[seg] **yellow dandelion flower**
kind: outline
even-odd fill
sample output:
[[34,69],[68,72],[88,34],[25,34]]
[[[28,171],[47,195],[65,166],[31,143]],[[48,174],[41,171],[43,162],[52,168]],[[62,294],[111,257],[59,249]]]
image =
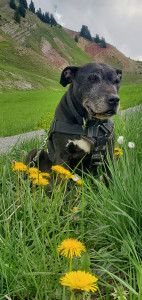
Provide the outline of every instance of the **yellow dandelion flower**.
[[116,156],[123,155],[123,152],[121,148],[119,148],[115,147],[114,149],[114,153]]
[[75,239],[70,238],[65,240],[60,244],[62,245],[59,245],[57,251],[62,253],[60,253],[60,254],[66,257],[72,258],[73,256],[77,256],[81,257],[81,252],[86,252],[86,248],[84,244],[79,241]]
[[51,169],[57,173],[59,174],[66,175],[64,176],[69,177],[71,174],[71,172],[63,167],[59,165],[55,165],[54,167],[53,165]]
[[81,186],[82,185],[82,181],[81,180],[77,180],[77,184]]
[[75,175],[72,174],[70,177],[70,179],[75,180],[73,181],[77,181],[75,179]]
[[94,293],[98,288],[95,283],[98,279],[98,278],[88,272],[77,270],[79,271],[74,271],[66,273],[65,276],[60,278],[60,284],[66,286],[70,287],[72,289],[82,290],[83,291],[90,292],[90,291]]
[[46,178],[45,180],[42,176],[42,178],[38,178],[33,181],[33,184],[37,185],[44,186],[49,184],[49,182]]
[[44,177],[50,178],[50,174],[46,172],[41,172],[40,174]]
[[40,173],[40,172],[37,168],[33,167],[32,167],[28,169],[29,174],[34,173]]
[[26,165],[21,162],[14,162],[12,166],[11,167],[12,171],[16,171],[20,172],[21,171],[26,172],[28,168],[27,167]]
[[30,179],[42,179],[43,178],[41,174],[37,173],[30,173],[29,176]]
[[78,209],[78,207],[73,207],[72,211],[73,213],[77,211]]

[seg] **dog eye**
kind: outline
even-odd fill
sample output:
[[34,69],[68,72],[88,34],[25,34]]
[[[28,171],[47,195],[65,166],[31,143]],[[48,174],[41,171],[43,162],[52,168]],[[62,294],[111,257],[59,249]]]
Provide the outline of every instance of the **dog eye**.
[[114,84],[119,84],[120,83],[120,79],[118,77],[115,81],[114,79]]
[[88,79],[91,83],[95,83],[100,81],[100,79],[98,75],[94,74],[93,74],[89,76]]

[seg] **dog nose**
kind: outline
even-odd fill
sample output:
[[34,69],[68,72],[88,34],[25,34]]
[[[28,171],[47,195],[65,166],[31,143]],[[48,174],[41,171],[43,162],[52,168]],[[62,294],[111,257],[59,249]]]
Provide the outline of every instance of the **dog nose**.
[[107,100],[109,104],[116,105],[119,101],[119,97],[116,95],[113,95],[109,96]]

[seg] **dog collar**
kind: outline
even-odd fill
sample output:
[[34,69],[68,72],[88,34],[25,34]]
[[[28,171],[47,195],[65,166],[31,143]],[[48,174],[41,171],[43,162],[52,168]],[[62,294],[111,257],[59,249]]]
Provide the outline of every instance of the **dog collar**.
[[79,114],[74,105],[70,95],[68,91],[67,94],[67,103],[69,107],[70,110],[74,116],[77,121],[77,123],[83,125],[83,117]]

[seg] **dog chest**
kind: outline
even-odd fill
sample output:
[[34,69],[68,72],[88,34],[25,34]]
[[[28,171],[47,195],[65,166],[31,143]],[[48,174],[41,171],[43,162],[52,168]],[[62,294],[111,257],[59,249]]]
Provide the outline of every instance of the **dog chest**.
[[90,143],[87,141],[83,139],[73,139],[75,140],[68,139],[68,141],[66,145],[66,148],[71,148],[72,146],[76,146],[80,149],[79,150],[85,151],[84,152],[89,154],[91,150],[91,143]]

